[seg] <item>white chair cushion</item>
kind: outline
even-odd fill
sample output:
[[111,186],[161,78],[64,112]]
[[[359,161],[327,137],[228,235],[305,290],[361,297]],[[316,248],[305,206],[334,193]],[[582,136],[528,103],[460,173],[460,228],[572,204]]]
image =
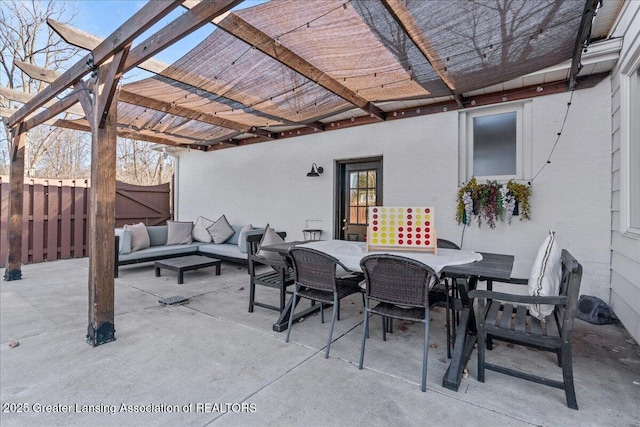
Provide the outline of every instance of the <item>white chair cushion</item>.
[[274,229],[269,227],[269,224],[266,225],[265,231],[262,237],[257,255],[270,260],[277,261],[282,261],[282,256],[276,252],[272,251],[265,251],[261,250],[262,246],[266,246],[275,244],[284,243],[284,239],[274,231]]
[[[529,295],[536,296],[559,296],[561,277],[561,251],[555,239],[555,232],[550,230],[548,236],[540,247],[529,278],[528,285]],[[529,309],[531,314],[541,320],[553,313],[554,305],[548,305],[530,304]]]

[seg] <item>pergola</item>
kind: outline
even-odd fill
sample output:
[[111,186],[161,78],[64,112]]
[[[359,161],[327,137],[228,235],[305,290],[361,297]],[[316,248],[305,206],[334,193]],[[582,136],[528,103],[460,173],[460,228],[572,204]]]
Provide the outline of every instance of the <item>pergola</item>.
[[[580,59],[590,40],[603,34],[593,34],[592,21],[600,0],[500,1],[326,0],[322,1],[276,0],[232,13],[228,11],[243,0],[152,0],[104,40],[53,21],[49,23],[67,42],[90,51],[62,75],[24,63],[17,64],[30,76],[51,84],[33,97],[4,90],[1,95],[25,103],[18,111],[0,111],[12,133],[8,243],[5,280],[21,279],[24,153],[27,130],[45,124],[92,132],[92,149],[89,254],[89,321],[87,339],[94,346],[114,340],[114,232],[116,136],[206,151],[228,148],[356,126],[526,98],[593,86],[608,74],[595,65],[584,71]],[[153,59],[153,55],[211,21],[217,29],[190,52],[170,66]],[[134,47],[135,40],[180,5],[188,11]],[[136,67],[155,73],[153,77],[120,86],[121,75]],[[549,73],[534,73],[569,60],[567,69]],[[64,111],[77,115],[77,119],[57,118]]]

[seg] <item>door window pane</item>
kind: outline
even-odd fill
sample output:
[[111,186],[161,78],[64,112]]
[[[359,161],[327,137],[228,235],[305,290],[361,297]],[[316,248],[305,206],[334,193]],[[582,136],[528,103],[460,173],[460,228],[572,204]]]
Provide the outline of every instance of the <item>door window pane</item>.
[[517,113],[513,112],[483,116],[473,118],[473,176],[515,175],[517,171],[516,159],[517,153]]

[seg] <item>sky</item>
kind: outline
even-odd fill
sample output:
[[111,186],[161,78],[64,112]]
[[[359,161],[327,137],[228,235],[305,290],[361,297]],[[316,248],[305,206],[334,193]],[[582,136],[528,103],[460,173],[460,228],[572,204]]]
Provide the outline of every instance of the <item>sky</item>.
[[[72,26],[85,32],[101,37],[106,38],[148,2],[143,0],[64,0],[70,13],[75,11],[76,16],[73,21]],[[154,58],[167,63],[173,63],[210,34],[216,27],[212,24],[207,24],[176,43],[155,55]],[[184,13],[186,9],[179,7],[144,34],[135,40],[133,47]],[[128,72],[125,81],[129,82],[151,75],[140,70]],[[254,6],[267,0],[244,0],[235,10]]]

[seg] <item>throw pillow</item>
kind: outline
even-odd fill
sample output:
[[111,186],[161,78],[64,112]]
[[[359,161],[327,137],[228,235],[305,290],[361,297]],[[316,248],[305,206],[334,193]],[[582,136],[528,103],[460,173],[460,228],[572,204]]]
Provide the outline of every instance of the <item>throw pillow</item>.
[[133,252],[150,247],[150,241],[148,232],[144,223],[140,222],[140,223],[132,225],[125,225],[123,229],[131,231],[131,252]]
[[277,261],[281,261],[283,257],[276,252],[272,251],[262,251],[262,246],[284,243],[284,239],[278,235],[267,223],[267,225],[259,246],[259,249],[257,255],[270,260]]
[[193,222],[185,222],[167,221],[168,231],[167,237],[167,241],[166,245],[175,245],[188,244],[192,243],[192,236]]
[[231,226],[226,219],[225,215],[222,215],[214,224],[207,228],[207,230],[211,236],[214,243],[217,244],[222,244],[232,236],[235,232]]
[[196,221],[192,231],[192,236],[194,240],[206,243],[212,242],[212,238],[207,229],[208,227],[212,226],[215,222],[201,216],[199,216]]
[[[549,234],[539,249],[528,283],[528,287],[529,295],[536,296],[555,296],[559,295],[560,285],[562,272],[561,269],[561,251],[555,239],[555,232],[550,229]],[[553,312],[554,306],[550,305],[530,304],[529,309],[531,314],[541,320],[548,316]]]
[[238,239],[238,243],[237,243],[239,248],[242,253],[247,253],[247,242],[246,240],[247,232],[253,229],[253,228],[252,224],[248,224],[243,227],[238,234],[239,234]]

